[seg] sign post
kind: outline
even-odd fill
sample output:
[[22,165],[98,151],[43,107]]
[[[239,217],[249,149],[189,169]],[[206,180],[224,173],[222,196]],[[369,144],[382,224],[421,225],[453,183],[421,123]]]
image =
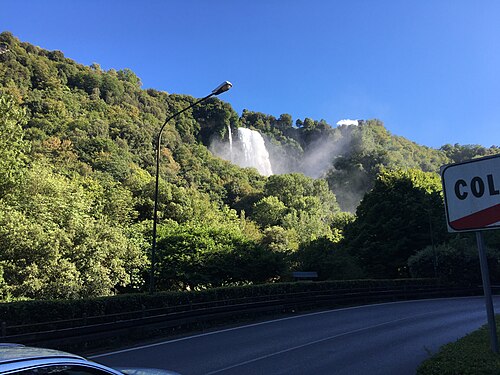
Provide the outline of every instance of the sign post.
[[475,231],[477,241],[488,322],[490,333],[491,350],[495,353],[499,353],[489,273],[486,253],[482,231],[490,229],[500,228],[500,154],[489,157],[475,159],[462,163],[448,165],[441,168],[441,175],[445,200],[445,205],[448,228],[448,232],[466,232]]
[[488,324],[490,332],[490,345],[493,352],[499,354],[498,344],[498,340],[496,332],[496,325],[494,313],[494,309],[492,299],[490,280],[489,275],[488,264],[484,244],[483,233],[477,230],[476,235],[480,260],[480,265],[482,277],[486,308],[487,314]]

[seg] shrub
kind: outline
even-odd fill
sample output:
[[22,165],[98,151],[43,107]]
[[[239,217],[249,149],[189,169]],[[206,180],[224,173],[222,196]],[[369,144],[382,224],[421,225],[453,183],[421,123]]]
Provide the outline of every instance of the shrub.
[[[422,363],[417,370],[417,375],[455,375],[500,374],[500,356],[492,352],[490,348],[489,331],[487,325],[460,339],[455,342],[443,346],[437,354]],[[497,336],[500,319],[497,315],[496,319],[497,331]]]

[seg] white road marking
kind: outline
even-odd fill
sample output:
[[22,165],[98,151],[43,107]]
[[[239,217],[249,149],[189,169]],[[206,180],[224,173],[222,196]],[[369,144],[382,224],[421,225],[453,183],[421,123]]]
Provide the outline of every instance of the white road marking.
[[427,313],[419,314],[408,317],[397,319],[374,325],[353,330],[339,334],[338,334],[310,342],[286,349],[282,350],[239,363],[220,369],[205,373],[205,375],[212,375],[241,366],[252,363],[275,356],[281,354],[285,353],[330,340],[341,337],[360,332],[402,321],[428,315],[433,314],[433,312],[429,312]]
[[217,334],[259,326],[287,320],[296,319],[304,317],[338,312],[339,311],[343,311],[367,308],[377,306],[407,303],[414,303],[422,301],[447,300],[473,298],[483,298],[481,297],[452,297],[448,298],[440,298],[424,299],[408,301],[401,301],[366,305],[329,310],[304,314],[283,318],[235,327],[220,330],[216,331],[198,334],[181,338],[150,344],[124,349],[100,354],[88,356],[89,359],[93,359],[115,355],[154,347],[198,338]]

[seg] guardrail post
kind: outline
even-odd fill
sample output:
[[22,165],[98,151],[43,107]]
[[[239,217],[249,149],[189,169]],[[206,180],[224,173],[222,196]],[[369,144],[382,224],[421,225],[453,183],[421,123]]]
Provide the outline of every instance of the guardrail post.
[[87,325],[87,313],[83,313],[83,325]]
[[5,321],[4,320],[1,324],[1,337],[5,337],[6,335],[6,331],[7,325]]
[[145,312],[146,308],[144,305],[141,305],[141,314],[142,318],[145,318],[146,314]]

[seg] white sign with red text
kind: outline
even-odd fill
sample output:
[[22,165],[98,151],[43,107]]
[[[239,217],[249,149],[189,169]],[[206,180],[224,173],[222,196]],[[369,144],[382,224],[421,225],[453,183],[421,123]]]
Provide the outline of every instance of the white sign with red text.
[[445,200],[448,229],[451,232],[473,231],[500,228],[500,155],[471,160],[466,162],[448,165],[441,167],[441,175]]

